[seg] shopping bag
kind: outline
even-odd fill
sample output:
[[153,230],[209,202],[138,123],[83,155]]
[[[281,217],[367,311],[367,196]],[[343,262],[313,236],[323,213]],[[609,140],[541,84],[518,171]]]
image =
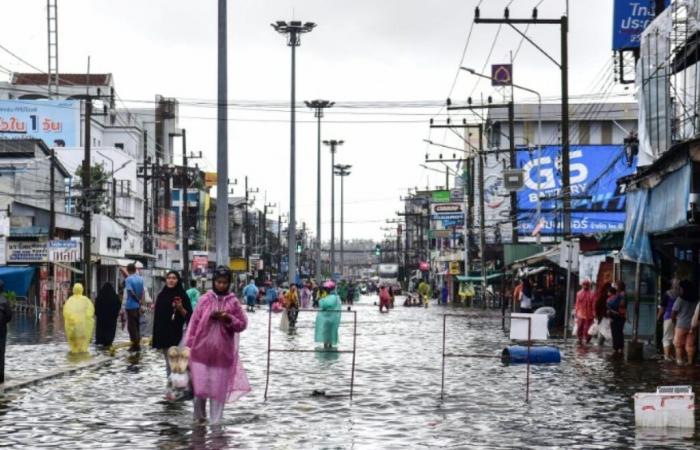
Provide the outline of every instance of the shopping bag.
[[612,335],[610,323],[610,319],[606,317],[601,320],[598,324],[598,329],[600,336],[607,340],[612,340]]
[[596,336],[599,332],[599,325],[595,320],[591,325],[588,330],[588,335],[591,336]]

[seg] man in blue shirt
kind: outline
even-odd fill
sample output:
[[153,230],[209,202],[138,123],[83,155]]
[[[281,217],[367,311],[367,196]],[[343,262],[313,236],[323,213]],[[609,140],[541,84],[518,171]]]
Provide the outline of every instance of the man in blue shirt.
[[278,295],[276,290],[274,286],[270,285],[266,292],[265,300],[268,305],[268,308],[271,308],[272,303],[276,300]]
[[251,279],[248,285],[243,289],[243,294],[246,300],[247,306],[247,311],[251,312],[255,312],[255,307],[257,300],[257,298],[259,291],[255,284],[255,281]]
[[144,298],[144,280],[136,271],[135,263],[131,263],[127,265],[128,276],[125,281],[125,299],[123,307],[126,313],[127,323],[127,327],[131,343],[130,351],[139,351],[141,338],[140,335],[140,308]]

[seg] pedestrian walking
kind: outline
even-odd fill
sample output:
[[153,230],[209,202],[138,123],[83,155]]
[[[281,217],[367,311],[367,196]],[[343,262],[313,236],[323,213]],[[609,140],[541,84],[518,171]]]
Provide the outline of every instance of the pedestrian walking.
[[247,309],[245,309],[249,312],[254,312],[259,291],[255,284],[255,282],[252,278],[249,283],[243,290],[243,295],[246,299]]
[[353,305],[354,303],[357,291],[356,287],[354,283],[350,282],[350,283],[348,287],[348,296],[347,300],[348,304]]
[[193,311],[187,294],[184,290],[179,273],[171,269],[166,276],[166,284],[158,295],[155,304],[152,343],[152,348],[162,351],[166,364],[166,375],[170,376],[171,368],[168,360],[167,351],[171,346],[179,346],[182,340],[184,326],[189,320]]
[[194,418],[201,422],[206,421],[206,403],[209,399],[209,423],[213,425],[218,424],[221,420],[225,403],[234,401],[249,392],[251,388],[239,355],[239,334],[247,328],[247,318],[236,296],[230,292],[232,277],[231,272],[226,266],[219,266],[214,273],[212,289],[201,297],[198,306],[193,315],[187,332],[186,343],[191,350],[190,357],[190,369],[194,393]]
[[12,319],[12,315],[13,315],[10,303],[4,293],[4,281],[0,280],[0,384],[4,384],[4,377],[5,355],[7,331],[7,325]]
[[338,331],[341,319],[341,312],[342,305],[340,299],[335,291],[335,283],[331,280],[327,280],[322,287],[322,297],[319,303],[319,312],[317,313],[315,325],[315,343],[323,343],[324,349],[330,349],[338,345],[339,338]]
[[301,305],[302,309],[306,309],[310,307],[312,293],[310,288],[309,283],[305,283],[301,291]]
[[441,292],[441,303],[444,305],[446,305],[448,301],[448,290],[447,283],[443,283],[442,285]]
[[319,304],[321,291],[319,286],[314,282],[313,281],[312,288],[312,307],[314,308],[318,308]]
[[671,281],[671,287],[664,294],[660,302],[657,319],[662,322],[662,342],[665,360],[670,361],[674,361],[673,350],[673,345],[675,330],[674,320],[672,319],[673,313],[673,308],[675,301],[678,297],[680,280],[674,277]]
[[520,296],[520,313],[533,313],[533,308],[532,303],[534,292],[531,282],[528,278],[524,278],[522,282],[522,286]]
[[86,353],[93,334],[95,322],[94,323],[95,310],[92,301],[87,297],[83,295],[83,285],[77,282],[73,287],[73,295],[68,298],[63,308],[64,324],[64,328],[71,354],[79,354]]
[[579,345],[590,342],[591,337],[588,333],[590,327],[593,323],[595,316],[595,294],[591,287],[591,281],[589,278],[585,278],[582,283],[581,288],[576,295],[575,312],[578,341]]
[[95,317],[96,321],[95,338],[95,343],[100,346],[109,347],[113,344],[116,332],[118,318],[121,307],[121,303],[113,285],[109,282],[105,282],[97,295],[95,302]]
[[598,286],[596,295],[596,299],[594,307],[594,311],[597,327],[598,345],[603,346],[606,340],[611,340],[612,335],[610,325],[610,319],[607,315],[607,303],[611,286],[611,283],[607,282],[601,286]]
[[695,291],[691,282],[687,280],[682,280],[679,284],[678,296],[675,301],[672,308],[672,319],[675,324],[675,338],[674,343],[676,355],[676,361],[678,365],[689,365],[693,364],[696,351],[697,333],[697,325],[693,328],[693,317],[696,310],[697,303]]
[[624,325],[626,321],[627,315],[626,309],[627,305],[623,282],[619,281],[614,285],[609,288],[609,297],[607,303],[607,314],[611,321],[612,345],[615,353],[622,354],[624,350]]
[[418,292],[425,307],[427,308],[429,304],[429,301],[431,297],[431,289],[429,284],[424,280],[422,280],[419,285],[418,288]]
[[285,296],[284,304],[288,321],[288,328],[295,328],[298,315],[299,307],[299,298],[297,286],[293,284],[288,291]]
[[[379,292],[379,297],[380,301],[379,308],[380,313],[383,312],[389,312],[390,307],[391,303],[391,296],[387,287],[388,286],[381,285]],[[383,311],[385,307],[386,311]]]
[[266,293],[265,300],[267,304],[269,309],[272,309],[272,304],[276,301],[278,296],[277,291],[273,285],[271,285],[266,289]]
[[139,351],[141,338],[140,326],[141,306],[145,299],[144,278],[136,272],[136,268],[134,263],[127,264],[127,277],[125,281],[125,290],[122,316],[126,316],[127,327],[131,343],[129,351]]
[[189,299],[192,310],[195,308],[201,294],[197,286],[197,281],[193,278],[190,282],[190,286],[186,293]]

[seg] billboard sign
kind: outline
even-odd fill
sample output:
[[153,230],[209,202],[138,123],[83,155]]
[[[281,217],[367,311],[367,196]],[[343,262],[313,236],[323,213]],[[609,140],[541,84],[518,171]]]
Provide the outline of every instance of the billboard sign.
[[453,228],[462,228],[464,225],[464,209],[465,205],[461,203],[452,202],[448,203],[431,203],[431,220],[433,223],[431,228],[435,230],[443,230]]
[[[572,199],[571,206],[572,233],[585,234],[623,230],[625,215],[625,195],[617,183],[617,179],[634,173],[636,169],[636,158],[631,165],[627,164],[623,146],[588,145],[590,146],[572,146],[570,150],[570,175]],[[524,188],[517,193],[519,235],[531,235],[536,228],[540,227],[539,234],[544,235],[560,234],[562,230],[561,169],[560,146],[548,146],[541,149],[541,158],[536,157],[538,153],[523,149],[517,151],[517,163],[524,173]],[[536,217],[538,190],[541,203],[542,220]]]
[[50,100],[0,100],[0,139],[41,139],[49,147],[80,147],[80,102],[69,100],[54,101]]
[[[621,50],[636,49],[640,47],[640,41],[642,33],[655,17],[654,2],[649,1],[631,0],[615,0],[614,6],[613,23],[613,38],[612,47],[614,51]],[[670,4],[670,0],[665,0],[666,8]]]

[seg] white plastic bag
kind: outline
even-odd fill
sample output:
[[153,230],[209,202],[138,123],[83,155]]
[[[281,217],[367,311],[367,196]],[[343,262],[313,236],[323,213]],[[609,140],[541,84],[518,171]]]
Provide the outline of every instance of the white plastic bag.
[[598,327],[599,335],[603,337],[604,339],[608,340],[612,340],[612,335],[610,323],[610,319],[606,317],[607,318],[604,318],[599,322]]
[[289,323],[288,316],[286,308],[285,307],[282,311],[279,328],[285,333],[289,331]]
[[594,336],[598,335],[599,331],[599,324],[595,321],[593,321],[588,330],[588,335],[590,336]]
[[572,336],[576,336],[578,332],[578,322],[575,318],[574,321],[572,331]]

